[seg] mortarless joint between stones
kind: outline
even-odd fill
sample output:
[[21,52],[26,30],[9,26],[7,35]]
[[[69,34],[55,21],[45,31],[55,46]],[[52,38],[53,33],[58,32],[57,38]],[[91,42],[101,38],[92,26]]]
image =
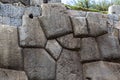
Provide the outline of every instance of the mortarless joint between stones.
[[[0,0],[0,57],[0,80],[120,80],[120,74],[119,70],[120,66],[120,28],[120,22],[119,17],[120,11],[120,6],[114,5],[109,8],[109,14],[103,14],[96,12],[87,12],[67,9],[61,2],[61,0]],[[115,14],[112,13],[115,12]]]

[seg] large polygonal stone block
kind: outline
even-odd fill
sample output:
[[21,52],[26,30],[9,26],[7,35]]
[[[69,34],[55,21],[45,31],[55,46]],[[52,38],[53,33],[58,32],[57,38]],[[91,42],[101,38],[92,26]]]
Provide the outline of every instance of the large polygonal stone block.
[[97,43],[95,39],[96,38],[89,37],[87,38],[82,38],[81,50],[80,51],[81,61],[84,62],[89,61],[93,61],[100,60],[100,56],[101,58],[99,51]]
[[56,40],[48,40],[47,45],[46,43],[46,48],[49,53],[57,60],[59,57],[62,50],[62,48]]
[[66,8],[63,4],[53,3],[55,4],[51,3],[52,4],[48,3],[50,4],[43,4],[42,7],[42,17],[40,17],[40,21],[43,25],[43,28],[46,34],[47,38],[53,38],[60,37],[61,36],[69,33],[73,31],[72,30],[70,19],[68,15],[66,13],[65,15]]
[[33,17],[33,19],[29,18],[29,15],[24,15],[23,18],[23,23],[21,27],[19,27],[19,31],[20,41],[20,45],[23,47],[45,47],[45,45],[47,41],[44,33],[39,22],[38,18],[37,17]]
[[64,49],[59,60],[57,62],[57,71],[56,75],[57,73],[56,80],[82,80],[82,66],[80,62],[80,58],[78,52],[69,50],[66,50]]
[[108,60],[119,59],[120,57],[120,47],[118,37],[114,36],[115,35],[106,34],[105,35],[99,36],[97,39],[98,44],[101,54],[103,58],[103,59]]
[[17,28],[10,26],[5,25],[1,25],[0,28],[0,35],[1,33],[0,38],[0,67],[3,68],[11,69],[18,70],[22,70],[23,68],[23,60],[22,56],[21,49],[18,44],[18,39]]
[[0,68],[0,80],[28,80],[27,76],[24,71],[17,71],[13,70],[5,69]]
[[100,13],[94,12],[88,12],[86,16],[87,18],[88,23],[89,35],[94,37],[102,35],[106,33],[107,33],[107,17],[104,15]]
[[76,38],[72,35],[74,34],[70,34],[57,38],[58,42],[62,45],[62,47],[69,49],[74,49],[75,50],[80,49],[81,45],[81,38]]
[[84,17],[71,17],[73,25],[73,29],[75,37],[76,36],[83,37],[88,36],[88,31],[86,18]]
[[120,74],[119,70],[120,68],[120,64],[119,63],[115,63],[107,62],[99,61],[97,62],[87,63],[83,65],[84,80],[120,80]]
[[25,70],[27,74],[30,79],[31,80],[55,80],[56,68],[56,64],[52,57],[43,49],[37,49],[31,48],[27,49],[28,48],[24,49],[23,48],[24,60],[24,70]]

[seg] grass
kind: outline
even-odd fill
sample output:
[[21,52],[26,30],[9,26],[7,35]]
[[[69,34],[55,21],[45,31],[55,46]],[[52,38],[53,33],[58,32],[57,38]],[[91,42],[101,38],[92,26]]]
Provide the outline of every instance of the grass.
[[112,4],[119,5],[120,5],[120,0],[112,0],[108,2],[107,0],[101,0],[100,2],[96,2],[92,0],[79,0],[74,4],[76,5],[65,5],[69,8],[75,10],[89,11],[94,12],[100,12],[105,14],[109,13],[107,12],[109,7],[109,6],[114,5]]

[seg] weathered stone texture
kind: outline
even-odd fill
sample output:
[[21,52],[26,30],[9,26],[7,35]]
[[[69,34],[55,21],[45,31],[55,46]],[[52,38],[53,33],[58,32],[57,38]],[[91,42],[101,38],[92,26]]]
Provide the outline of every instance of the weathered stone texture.
[[23,18],[23,23],[21,27],[19,27],[20,45],[23,47],[45,47],[45,45],[47,41],[44,33],[39,22],[38,18],[37,17],[33,17],[33,19],[29,18],[29,15],[24,15]]
[[22,18],[23,14],[26,12],[30,14],[30,13],[34,15],[32,16],[40,16],[40,8],[38,7],[33,6],[27,7],[18,6],[14,6],[11,4],[1,4],[0,7],[1,7],[0,12],[0,16],[7,17],[18,18]]
[[0,12],[0,16],[8,17],[17,18],[22,18],[22,17],[24,13],[24,12],[28,12],[32,14],[34,15],[32,16],[39,16],[40,14],[40,9],[41,8],[32,6],[28,7],[14,6],[11,4],[1,4],[0,7],[1,7]]
[[48,3],[61,3],[61,0],[48,0]]
[[44,3],[60,3],[62,1],[60,0],[30,0],[30,5],[40,5]]
[[83,37],[88,36],[88,31],[86,19],[85,17],[71,17],[72,19],[73,27],[74,35],[76,36]]
[[0,24],[8,25],[13,26],[14,26],[18,27],[22,25],[22,19],[15,18],[5,17],[1,17],[0,15]]
[[56,69],[55,71],[56,67],[55,68],[56,64],[55,62],[49,54],[43,49],[37,49],[31,48],[29,49],[25,49],[23,50],[24,58],[24,67],[27,74],[30,79],[31,80],[55,80],[55,73]]
[[[119,16],[115,14],[108,14],[108,18],[107,23],[108,21],[108,27],[113,28],[113,27],[119,29],[120,29],[119,24]],[[108,30],[108,32],[109,32],[109,31]]]
[[30,5],[41,5],[42,4],[44,0],[30,0]]
[[47,38],[53,38],[61,36],[66,34],[72,32],[72,29],[70,19],[68,15],[66,13],[65,15],[66,8],[63,4],[53,3],[55,4],[50,3],[52,4],[48,3],[50,4],[43,4],[42,7],[42,17],[40,17],[40,20],[43,25],[43,28],[46,34]]
[[34,6],[30,6],[30,7],[25,8],[25,12],[23,13],[27,14],[31,14],[35,17],[42,15],[41,14],[41,8],[39,7]]
[[120,80],[120,71],[119,73],[120,64],[116,63],[106,62],[101,61],[97,62],[87,63],[83,65],[84,79],[85,80]]
[[0,0],[0,2],[5,3],[16,3],[20,2],[25,5],[29,5],[30,4],[30,0]]
[[119,42],[117,37],[113,35],[105,34],[105,35],[98,37],[97,40],[101,54],[104,59],[111,60],[120,58],[120,49]]
[[72,17],[86,17],[87,12],[83,11],[71,10],[67,10],[67,14]]
[[120,21],[119,21],[115,24],[115,28],[119,29],[120,31]]
[[70,34],[60,37],[57,39],[60,44],[65,48],[70,49],[80,49],[81,45],[81,38],[74,38],[73,34]]
[[46,47],[47,51],[57,60],[59,57],[62,50],[62,48],[56,40],[48,40]]
[[18,71],[5,69],[0,68],[0,80],[28,80],[27,76],[24,71]]
[[17,26],[18,27],[22,25],[22,16],[25,14],[29,14],[27,15],[32,14],[34,16],[39,16],[42,14],[40,13],[41,11],[39,7],[35,7],[33,6],[29,7],[15,6],[11,4],[0,4],[0,23],[3,24],[13,26]]
[[120,30],[117,31],[119,31],[118,34],[118,38],[120,44]]
[[112,32],[108,34],[111,35],[112,35],[116,37],[117,39],[119,36],[119,29],[113,27],[112,30]]
[[24,7],[16,6],[11,5],[13,4],[1,4],[0,7],[1,7],[0,10],[0,16],[7,17],[21,18],[24,13]]
[[22,61],[23,57],[22,59],[21,49],[18,45],[18,41],[17,28],[11,26],[1,25],[0,26],[0,35],[1,33],[0,38],[0,67],[2,68],[6,68],[19,70],[23,69],[23,65]]
[[80,51],[81,61],[83,62],[87,61],[91,61],[100,60],[100,56],[101,58],[99,51],[97,43],[95,39],[96,38],[87,37],[89,38],[82,38],[81,50]]
[[119,9],[120,11],[120,6],[118,5],[113,5],[109,7],[108,12],[110,14],[118,14],[116,15],[120,14],[120,13]]
[[87,16],[88,25],[89,31],[89,35],[92,36],[96,36],[94,37],[102,35],[106,33],[107,33],[107,20],[106,16],[103,15],[99,13],[93,12],[88,12],[86,18]]
[[60,58],[57,63],[57,75],[56,80],[82,80],[82,66],[79,60],[80,60],[80,56],[79,58],[78,54],[79,56],[78,52],[74,51],[65,50],[65,48],[62,53]]

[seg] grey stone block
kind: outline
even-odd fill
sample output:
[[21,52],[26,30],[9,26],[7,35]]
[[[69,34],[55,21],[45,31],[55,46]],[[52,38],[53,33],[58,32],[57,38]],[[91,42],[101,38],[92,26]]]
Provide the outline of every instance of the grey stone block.
[[72,17],[86,17],[87,12],[83,11],[71,10],[67,10],[67,14]]
[[72,23],[73,23],[73,27],[74,35],[80,37],[84,37],[88,36],[88,31],[86,18],[84,17],[71,17]]
[[12,18],[10,18],[10,25],[13,26],[19,27],[22,26],[22,19]]
[[84,79],[85,80],[120,80],[120,71],[119,73],[120,64],[119,63],[115,63],[107,62],[100,61],[98,62],[87,63],[83,65]]
[[61,3],[61,0],[48,0],[48,3]]
[[8,25],[13,26],[14,26],[18,27],[22,25],[22,19],[15,18],[5,17],[0,16],[0,24]]
[[7,17],[20,18],[22,18],[22,16],[24,13],[24,7],[16,6],[11,5],[13,4],[0,4],[0,16]]
[[0,68],[0,80],[28,80],[27,76],[24,71],[18,71],[14,70],[4,69]]
[[0,35],[1,33],[0,38],[0,67],[3,68],[11,69],[18,70],[22,70],[23,68],[23,59],[21,51],[21,49],[18,44],[18,41],[17,28],[10,26],[5,25],[1,25],[0,28]]
[[30,14],[32,14],[34,16],[40,16],[41,15],[41,11],[40,7],[31,6],[29,7],[15,6],[11,4],[0,4],[0,16],[5,17],[16,18],[20,19],[18,18],[22,19],[22,17],[25,13]]
[[34,6],[37,5],[41,5],[42,4],[44,0],[30,0],[30,5]]
[[30,49],[25,49],[23,50],[24,58],[24,68],[26,72],[27,73],[29,78],[31,79],[29,80],[55,80],[56,68],[56,64],[52,57],[43,49],[39,49],[29,48]]
[[5,3],[16,3],[20,2],[25,5],[29,5],[30,4],[30,0],[0,0],[0,2]]
[[99,37],[98,36],[97,40],[101,54],[103,58],[103,59],[108,60],[119,59],[120,57],[120,50],[119,41],[117,37],[113,35],[107,34],[104,35]]
[[59,57],[62,50],[62,48],[56,40],[48,40],[47,45],[46,43],[46,48],[49,53],[57,60]]
[[25,14],[29,14],[27,15],[31,14],[35,17],[42,15],[41,14],[41,8],[39,7],[33,6],[29,6],[31,7],[27,7],[25,10]]
[[70,49],[75,49],[73,50],[80,49],[81,45],[81,39],[79,38],[74,38],[73,34],[70,34],[60,37],[57,39],[60,44],[65,48]]
[[78,52],[69,50],[66,50],[64,49],[59,60],[57,62],[57,67],[56,80],[82,80],[82,66],[79,60],[80,60],[80,58],[78,54]]
[[48,3],[61,3],[61,0],[30,0],[30,5],[36,6],[34,5],[39,5],[39,6],[45,2]]
[[38,18],[37,17],[33,17],[33,19],[29,18],[29,15],[24,15],[23,18],[23,23],[21,27],[19,27],[19,31],[20,41],[20,46],[25,47],[45,47],[45,45],[47,41],[47,40],[43,31],[39,22]]
[[10,25],[10,18],[8,17],[4,17],[0,16],[0,24]]
[[107,33],[107,17],[100,13],[94,12],[88,12],[86,18],[87,16],[88,25],[89,31],[89,35],[94,37],[102,35]]
[[82,62],[91,61],[93,61],[100,60],[101,56],[99,52],[98,46],[96,41],[95,38],[89,37],[87,38],[82,38],[81,49],[79,53],[80,53],[81,59]]
[[116,15],[120,14],[119,9],[120,11],[120,6],[118,5],[113,5],[109,7],[108,12],[110,14],[118,14]]
[[40,20],[43,25],[43,28],[48,39],[49,38],[53,38],[60,37],[61,36],[69,33],[73,31],[72,30],[70,19],[69,16],[64,13],[66,10],[65,6],[63,4],[53,3],[55,4],[51,3],[52,4],[48,3],[50,4],[43,4],[42,7],[42,16],[44,17],[40,17]]

